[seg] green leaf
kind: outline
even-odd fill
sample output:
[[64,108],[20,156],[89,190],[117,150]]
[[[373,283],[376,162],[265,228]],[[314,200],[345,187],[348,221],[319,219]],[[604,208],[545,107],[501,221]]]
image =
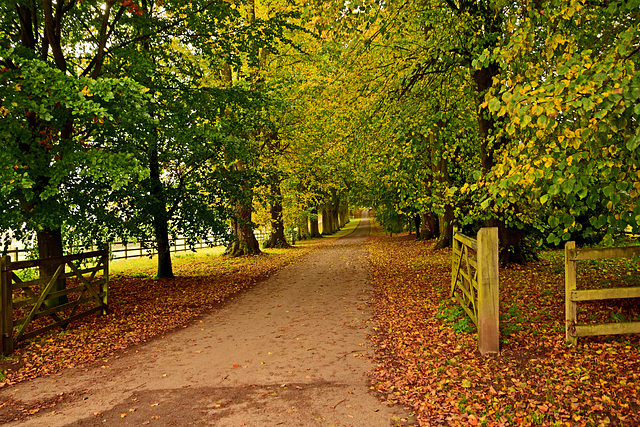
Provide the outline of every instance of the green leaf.
[[493,98],[489,101],[488,105],[489,109],[491,112],[495,112],[499,110],[500,108],[500,102],[497,98]]
[[634,135],[627,140],[626,147],[629,151],[634,151],[639,145],[640,147],[640,135]]
[[612,184],[609,186],[605,187],[603,190],[604,195],[608,198],[614,193],[615,189]]
[[607,79],[607,74],[605,73],[600,72],[595,74],[592,79],[597,82],[602,82]]

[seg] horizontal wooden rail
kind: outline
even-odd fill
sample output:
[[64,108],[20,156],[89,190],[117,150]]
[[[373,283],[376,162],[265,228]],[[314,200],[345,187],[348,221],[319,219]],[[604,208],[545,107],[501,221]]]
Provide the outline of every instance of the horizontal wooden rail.
[[[106,246],[103,250],[39,260],[32,260],[12,262],[10,256],[0,257],[0,351],[3,355],[12,353],[16,343],[59,327],[64,327],[75,320],[97,312],[106,314],[108,307],[109,250]],[[15,272],[29,268],[37,268],[44,265],[52,266],[56,269],[53,275],[23,282]],[[95,260],[96,265],[88,268],[80,267],[80,261]],[[77,278],[77,284],[65,279]],[[63,301],[57,302],[60,297],[65,297]],[[101,276],[96,275],[101,272]]]
[[[124,242],[113,242],[109,244],[110,259],[115,260],[121,259],[136,258],[151,256],[155,256],[156,252],[154,248],[147,249],[144,245],[151,242],[136,242],[132,243]],[[205,247],[218,247],[223,245],[222,241],[217,236],[207,236],[194,245],[193,250],[202,249]],[[192,249],[187,243],[185,238],[176,238],[171,240],[171,252],[175,253],[180,252],[186,252]],[[13,262],[30,262],[24,259],[28,253],[27,250],[15,248],[7,251],[7,255],[12,255]],[[254,234],[257,240],[261,241],[269,237],[270,231],[255,230]],[[81,250],[81,248],[74,247],[73,249]]]
[[590,336],[605,335],[640,333],[640,322],[626,322],[589,325],[579,324],[577,317],[577,302],[633,298],[640,298],[640,286],[631,287],[577,290],[577,261],[623,258],[630,258],[640,254],[640,246],[605,248],[588,248],[578,249],[573,241],[565,243],[565,339],[568,344],[577,345],[577,338]]

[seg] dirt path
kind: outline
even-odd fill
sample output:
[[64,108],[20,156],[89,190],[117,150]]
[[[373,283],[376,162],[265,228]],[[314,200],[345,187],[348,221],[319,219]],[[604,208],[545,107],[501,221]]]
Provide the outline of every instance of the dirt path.
[[43,400],[51,402],[50,408],[40,410],[28,419],[8,425],[29,426],[112,425],[321,426],[382,426],[406,424],[407,411],[381,403],[371,394],[365,373],[371,369],[369,342],[366,337],[369,327],[367,265],[363,242],[369,232],[369,219],[364,216],[359,227],[350,235],[303,258],[193,325],[102,363],[67,370],[63,373],[20,384],[0,392],[0,397],[19,400],[21,405]]

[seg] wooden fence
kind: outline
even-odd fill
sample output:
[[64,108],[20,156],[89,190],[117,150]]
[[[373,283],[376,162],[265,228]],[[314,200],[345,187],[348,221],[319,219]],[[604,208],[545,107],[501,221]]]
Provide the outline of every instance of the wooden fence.
[[476,325],[478,330],[478,348],[481,354],[499,354],[499,280],[498,257],[498,228],[483,228],[479,231],[476,239],[466,236],[454,229],[453,238],[451,296],[457,300]]
[[579,324],[577,317],[577,302],[613,299],[640,298],[640,286],[632,287],[582,290],[577,290],[577,261],[588,260],[623,258],[630,258],[640,253],[640,246],[632,247],[593,248],[577,249],[575,242],[571,241],[565,244],[565,295],[566,343],[576,345],[578,337],[620,334],[640,333],[640,322],[609,323],[590,325]]
[[[152,249],[149,250],[145,249],[145,245],[138,242],[133,243],[121,242],[113,242],[109,244],[110,257],[112,260],[155,256],[156,252]],[[171,250],[173,253],[190,251],[191,247],[187,243],[186,238],[175,238],[170,240]],[[205,239],[201,239],[194,247],[195,250],[209,247],[222,246],[223,242],[218,238],[211,236]],[[28,251],[16,247],[7,251],[7,255],[10,255],[14,261],[22,260],[26,260]],[[253,232],[259,242],[269,237],[271,231],[257,230]]]
[[[15,344],[21,340],[30,338],[58,327],[64,327],[71,322],[93,313],[106,314],[108,306],[109,251],[106,247],[102,250],[48,259],[12,262],[10,256],[0,257],[0,353],[5,355],[13,352]],[[17,273],[40,267],[47,266],[56,272],[51,276],[29,280],[22,280]],[[47,304],[47,300],[61,299],[65,300],[57,305]],[[93,266],[87,267],[93,260],[97,260]],[[58,289],[59,283],[64,283],[63,289]]]

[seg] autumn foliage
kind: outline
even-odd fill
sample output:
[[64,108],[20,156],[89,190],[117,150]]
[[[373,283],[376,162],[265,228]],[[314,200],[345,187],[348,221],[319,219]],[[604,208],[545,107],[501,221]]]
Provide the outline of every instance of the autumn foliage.
[[[564,315],[564,268],[562,252],[544,253],[539,262],[500,270],[501,354],[497,357],[482,357],[477,350],[477,338],[473,325],[449,299],[450,277],[450,251],[433,251],[433,242],[415,241],[413,236],[372,237],[368,245],[372,267],[376,330],[373,339],[376,345],[377,368],[372,373],[372,388],[387,400],[407,406],[415,413],[421,425],[556,426],[640,425],[640,335],[611,337],[581,338],[576,348],[565,346]],[[582,272],[582,282],[602,282],[609,286],[638,281],[637,267],[602,265],[585,266]],[[637,301],[625,304],[619,301],[611,307],[595,305],[588,308],[587,321],[614,321],[624,311],[627,317],[637,317],[640,311]]]

